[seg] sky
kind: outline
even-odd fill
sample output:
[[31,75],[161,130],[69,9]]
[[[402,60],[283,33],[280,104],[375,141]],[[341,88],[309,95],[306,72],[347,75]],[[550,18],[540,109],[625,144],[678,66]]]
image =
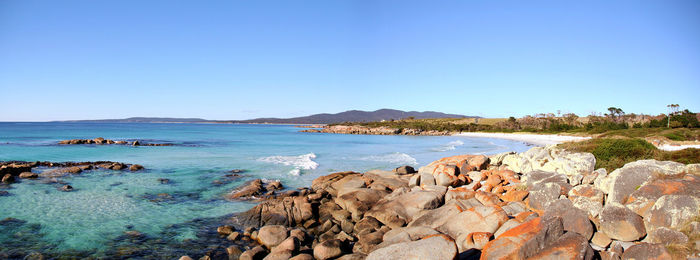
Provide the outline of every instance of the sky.
[[345,1],[341,0],[265,1],[144,1],[4,0],[0,2],[0,121],[35,121],[122,118],[136,116],[173,117],[195,117],[209,119],[245,119],[261,117],[293,117],[319,113],[388,108],[404,110],[432,111],[488,117],[520,116],[559,111],[588,115],[615,106],[629,113],[659,114],[666,111],[666,105],[673,103],[696,112],[700,111],[700,0],[644,1]]

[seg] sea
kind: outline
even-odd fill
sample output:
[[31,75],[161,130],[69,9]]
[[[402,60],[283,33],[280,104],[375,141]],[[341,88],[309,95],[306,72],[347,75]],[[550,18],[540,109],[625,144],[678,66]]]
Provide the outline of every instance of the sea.
[[[290,125],[237,124],[141,123],[58,123],[0,122],[0,161],[49,161],[53,162],[112,161],[143,165],[146,169],[138,172],[102,170],[94,170],[53,180],[24,180],[10,185],[0,186],[9,195],[0,197],[0,258],[20,258],[37,251],[47,257],[102,258],[144,258],[165,259],[185,254],[195,255],[206,250],[222,239],[216,236],[215,227],[225,220],[254,206],[255,202],[226,200],[225,195],[251,179],[280,180],[286,189],[310,186],[312,180],[320,176],[340,171],[390,170],[406,164],[417,168],[440,158],[462,154],[493,154],[510,151],[523,152],[531,146],[523,142],[498,139],[449,136],[393,136],[304,133],[302,128]],[[139,140],[152,143],[170,143],[174,146],[84,145],[58,145],[57,141],[69,139],[92,139],[99,137],[115,140]],[[240,177],[231,179],[225,176],[232,170],[241,170]],[[67,183],[75,189],[70,192],[59,191],[59,187]]]

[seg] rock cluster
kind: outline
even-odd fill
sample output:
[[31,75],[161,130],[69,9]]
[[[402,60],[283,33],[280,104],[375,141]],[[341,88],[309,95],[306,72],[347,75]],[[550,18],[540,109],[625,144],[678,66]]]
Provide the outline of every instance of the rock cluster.
[[255,179],[248,182],[237,189],[231,192],[227,197],[230,199],[244,200],[249,199],[257,199],[265,197],[269,197],[275,195],[275,191],[283,189],[283,184],[279,181],[269,181],[265,182],[260,179]]
[[[9,162],[0,162],[0,179],[1,177],[0,187],[9,185],[19,179],[50,179],[52,183],[62,183],[55,179],[73,174],[79,174],[84,171],[96,169],[120,170],[139,171],[145,168],[138,164],[126,164],[118,162],[105,161],[89,162],[65,162],[61,163],[51,162],[33,162],[11,161]],[[66,191],[72,190],[69,184],[59,188],[59,190]]]
[[[250,242],[246,250],[234,251],[226,257],[245,259],[465,259],[473,258],[490,259],[670,259],[672,253],[680,257],[697,257],[700,250],[700,166],[650,160],[633,162],[608,174],[604,169],[594,169],[595,159],[589,154],[570,153],[553,147],[538,148],[519,154],[510,153],[491,156],[463,155],[444,158],[420,168],[416,174],[405,170],[385,171],[375,170],[364,173],[340,172],[320,177],[313,181],[311,188],[265,200],[250,210],[237,215],[231,221],[244,232],[222,229],[229,240],[241,240]],[[666,248],[684,249],[670,251]]]
[[325,126],[320,129],[311,129],[303,130],[300,132],[321,133],[352,134],[371,135],[415,135],[438,136],[452,135],[452,133],[448,131],[440,131],[430,130],[426,131],[418,129],[401,128],[379,127],[369,127],[353,125],[334,125],[330,126]]
[[101,137],[91,139],[78,139],[62,140],[58,142],[58,144],[65,145],[93,144],[102,145],[108,145],[112,144],[121,145],[144,146],[171,146],[174,144],[168,143],[146,143],[137,140],[133,141],[115,140],[105,139]]

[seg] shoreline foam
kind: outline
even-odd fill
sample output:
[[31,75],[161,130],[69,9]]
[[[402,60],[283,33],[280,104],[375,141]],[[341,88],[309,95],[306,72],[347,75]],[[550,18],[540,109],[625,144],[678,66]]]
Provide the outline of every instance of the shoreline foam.
[[576,142],[591,139],[591,137],[575,136],[564,135],[544,134],[532,134],[510,133],[496,133],[474,132],[463,132],[461,133],[453,134],[453,136],[465,137],[486,138],[492,138],[505,139],[525,142],[528,143],[539,146],[544,146],[554,144],[558,144],[566,142]]

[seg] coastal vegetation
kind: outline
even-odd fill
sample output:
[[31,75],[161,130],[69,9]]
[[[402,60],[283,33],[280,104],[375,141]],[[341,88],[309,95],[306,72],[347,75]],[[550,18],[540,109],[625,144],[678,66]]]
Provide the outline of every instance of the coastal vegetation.
[[388,120],[369,122],[349,122],[331,125],[355,125],[369,127],[387,127],[401,129],[413,129],[425,131],[472,132],[498,132],[563,133],[577,135],[612,136],[621,136],[641,138],[656,136],[661,136],[674,141],[688,141],[700,139],[700,126],[699,115],[688,110],[672,113],[670,118],[666,115],[652,116],[648,115],[626,114],[621,108],[610,107],[605,115],[593,115],[582,117],[572,113],[557,115],[553,113],[541,114],[519,118],[514,117],[493,119],[479,118],[449,118],[421,119],[407,118],[395,120]]
[[596,159],[596,168],[605,168],[609,171],[622,167],[624,164],[638,160],[653,159],[664,161],[673,161],[687,164],[700,163],[700,149],[689,148],[677,151],[664,151],[657,148],[646,140],[637,138],[622,137],[610,138],[607,137],[603,138],[595,138],[579,142],[572,142],[560,144],[559,147],[576,152],[585,152],[592,153]]

